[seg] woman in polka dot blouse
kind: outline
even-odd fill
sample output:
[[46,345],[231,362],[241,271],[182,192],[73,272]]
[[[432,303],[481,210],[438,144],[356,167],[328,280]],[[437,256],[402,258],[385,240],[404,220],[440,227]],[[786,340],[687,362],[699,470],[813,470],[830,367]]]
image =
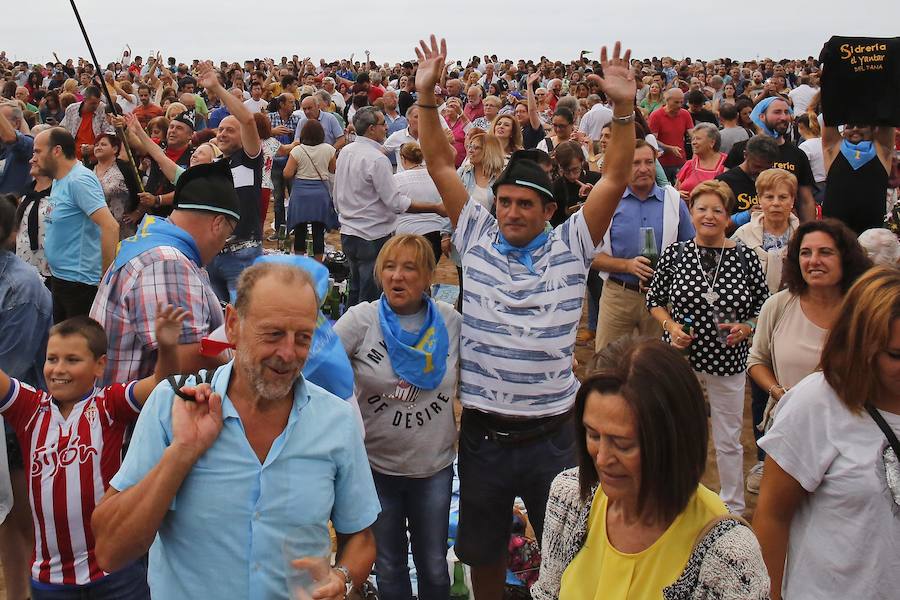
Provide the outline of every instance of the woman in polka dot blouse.
[[[757,316],[768,295],[768,289],[758,258],[749,248],[726,238],[725,232],[735,200],[730,188],[723,182],[712,180],[700,184],[692,191],[689,202],[692,221],[697,233],[693,240],[670,245],[662,253],[647,296],[647,306],[664,329],[664,340],[687,353],[694,371],[706,388],[711,407],[712,427],[723,500],[733,512],[740,514],[745,509],[742,460],[743,450],[740,440],[743,418],[746,361]],[[692,321],[692,330],[687,334],[683,328],[686,320]]]

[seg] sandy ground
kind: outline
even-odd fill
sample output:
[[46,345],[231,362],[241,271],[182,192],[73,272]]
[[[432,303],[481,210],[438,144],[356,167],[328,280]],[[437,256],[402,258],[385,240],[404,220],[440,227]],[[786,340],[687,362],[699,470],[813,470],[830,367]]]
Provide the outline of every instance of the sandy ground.
[[[745,474],[755,462],[756,452],[752,434],[749,389],[749,385],[745,403],[744,427],[742,434],[742,441],[744,448],[744,464]],[[435,282],[457,284],[458,280],[455,265],[444,256],[438,265]],[[718,490],[718,475],[711,436],[706,471],[702,481],[709,489]],[[576,357],[580,364],[587,364],[593,352],[593,346],[580,345],[576,346]],[[757,496],[752,494],[746,494],[747,508],[745,515],[747,519],[751,519],[756,504]],[[326,242],[336,247],[340,248],[340,236],[333,233],[327,235]],[[6,599],[5,585],[2,580],[2,572],[0,572],[0,598]],[[272,232],[269,227],[272,221],[272,212],[270,207],[266,235]],[[582,316],[582,323],[586,323],[586,307]],[[266,242],[266,247],[274,247],[274,244]],[[582,368],[579,375],[584,374]]]

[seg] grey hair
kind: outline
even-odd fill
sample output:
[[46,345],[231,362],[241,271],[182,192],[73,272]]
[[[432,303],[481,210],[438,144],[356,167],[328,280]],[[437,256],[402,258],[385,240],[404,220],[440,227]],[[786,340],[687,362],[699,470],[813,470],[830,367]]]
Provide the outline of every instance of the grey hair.
[[5,101],[0,101],[0,107],[5,107],[10,108],[12,112],[12,116],[13,120],[17,123],[24,118],[24,113],[18,101],[14,100],[7,100]]
[[717,152],[720,150],[721,144],[721,136],[717,127],[711,123],[701,122],[691,129],[691,133],[696,133],[701,131],[705,132],[713,141],[713,150]]
[[558,100],[557,107],[558,110],[561,107],[571,110],[573,114],[576,113],[578,106],[578,100],[573,96],[563,96]]
[[354,114],[352,121],[357,134],[357,135],[365,136],[369,129],[377,123],[377,114],[381,113],[381,110],[374,106],[366,106],[357,110]]
[[883,228],[873,228],[865,231],[858,238],[859,242],[875,265],[881,265],[896,266],[900,260],[900,243],[894,233],[887,229]]
[[323,84],[328,83],[336,83],[333,77],[326,77],[324,78],[323,79]]
[[599,95],[595,94],[589,94],[586,99],[588,106],[591,107],[601,102],[601,99]]
[[324,103],[325,107],[331,104],[332,100],[331,94],[325,90],[318,90],[316,93],[321,103]]

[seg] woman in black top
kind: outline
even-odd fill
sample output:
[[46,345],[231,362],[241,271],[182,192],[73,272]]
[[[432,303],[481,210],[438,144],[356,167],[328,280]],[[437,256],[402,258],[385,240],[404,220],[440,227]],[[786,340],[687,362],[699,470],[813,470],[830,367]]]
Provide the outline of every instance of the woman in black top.
[[[705,385],[709,398],[717,462],[722,487],[721,496],[732,511],[739,514],[745,509],[744,495],[741,435],[743,419],[745,372],[750,340],[757,317],[769,292],[758,258],[750,248],[725,238],[729,215],[735,200],[730,188],[723,181],[711,180],[699,184],[692,190],[690,201],[692,223],[697,233],[693,240],[669,245],[662,253],[647,296],[647,307],[663,327],[665,341],[690,354],[689,359],[698,377]],[[693,330],[685,331],[690,321]]]
[[554,159],[556,174],[553,186],[553,193],[557,208],[550,222],[553,228],[562,223],[581,207],[594,184],[600,179],[600,174],[586,169],[584,153],[580,144],[572,139],[561,143],[556,147]]
[[822,210],[823,216],[836,218],[842,221],[859,235],[866,229],[883,227],[887,210],[886,195],[893,151],[895,127],[875,127],[859,125],[845,125],[843,133],[838,132],[837,127],[827,126],[823,129],[822,140],[826,177],[826,186]]

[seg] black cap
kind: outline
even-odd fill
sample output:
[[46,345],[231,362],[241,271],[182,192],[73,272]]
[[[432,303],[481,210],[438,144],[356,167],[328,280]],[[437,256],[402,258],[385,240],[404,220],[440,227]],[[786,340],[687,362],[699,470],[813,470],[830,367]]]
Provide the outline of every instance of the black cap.
[[549,201],[554,201],[552,190],[552,183],[549,176],[537,162],[527,159],[513,157],[492,187],[496,197],[499,185],[516,185],[534,190]]
[[176,121],[182,123],[186,125],[193,131],[195,128],[195,123],[193,117],[193,111],[188,111],[177,114],[171,121]]
[[181,210],[194,210],[218,213],[240,221],[239,203],[238,196],[236,192],[230,167],[226,159],[207,164],[201,164],[188,168],[178,179],[174,193],[174,208]]

